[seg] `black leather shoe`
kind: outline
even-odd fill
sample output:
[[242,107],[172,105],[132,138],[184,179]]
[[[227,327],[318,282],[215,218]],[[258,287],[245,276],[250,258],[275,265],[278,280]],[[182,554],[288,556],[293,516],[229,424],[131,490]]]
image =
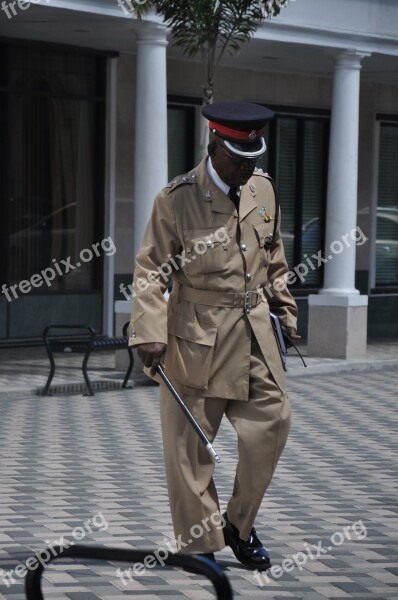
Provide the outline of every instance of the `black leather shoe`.
[[256,569],[260,571],[268,569],[272,566],[270,558],[267,551],[258,538],[254,526],[251,531],[249,537],[246,541],[240,539],[238,530],[229,520],[226,511],[223,516],[225,522],[224,533],[224,537],[226,545],[230,546],[236,557],[242,564],[254,570]]

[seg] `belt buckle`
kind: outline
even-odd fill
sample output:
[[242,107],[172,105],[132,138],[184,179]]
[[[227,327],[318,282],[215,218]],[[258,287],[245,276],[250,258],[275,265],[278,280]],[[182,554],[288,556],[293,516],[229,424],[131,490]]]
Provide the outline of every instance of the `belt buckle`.
[[249,315],[250,313],[250,309],[252,308],[251,303],[250,294],[254,293],[251,291],[246,291],[245,294],[245,299],[244,308],[245,314]]

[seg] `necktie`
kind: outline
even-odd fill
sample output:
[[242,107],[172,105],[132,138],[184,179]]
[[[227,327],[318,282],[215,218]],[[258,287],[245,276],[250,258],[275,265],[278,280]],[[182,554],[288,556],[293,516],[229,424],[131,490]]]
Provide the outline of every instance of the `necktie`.
[[228,197],[232,200],[237,210],[239,211],[239,204],[240,198],[237,192],[238,192],[238,188],[231,187],[228,193]]

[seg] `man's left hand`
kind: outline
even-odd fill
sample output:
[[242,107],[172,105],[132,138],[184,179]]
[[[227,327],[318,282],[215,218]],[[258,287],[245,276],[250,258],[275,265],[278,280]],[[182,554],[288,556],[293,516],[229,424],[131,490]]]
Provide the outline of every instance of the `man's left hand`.
[[288,334],[292,340],[296,342],[297,341],[301,340],[301,336],[297,334],[297,330],[295,328],[291,327],[286,327],[285,329]]

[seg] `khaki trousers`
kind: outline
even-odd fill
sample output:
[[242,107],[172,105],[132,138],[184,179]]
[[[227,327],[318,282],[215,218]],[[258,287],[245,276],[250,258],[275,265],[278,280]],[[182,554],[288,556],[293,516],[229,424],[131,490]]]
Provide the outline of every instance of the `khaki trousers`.
[[[269,371],[253,334],[251,351],[249,401],[196,397],[184,395],[183,399],[210,440],[214,441],[224,413],[237,433],[239,456],[232,495],[227,507],[228,518],[238,528],[242,539],[247,539],[286,442],[290,425],[290,406],[287,396],[279,389]],[[170,506],[175,536],[181,543],[183,553],[204,553],[218,551],[225,547],[218,497],[213,479],[214,461],[163,382],[160,387],[160,408],[165,464]]]

